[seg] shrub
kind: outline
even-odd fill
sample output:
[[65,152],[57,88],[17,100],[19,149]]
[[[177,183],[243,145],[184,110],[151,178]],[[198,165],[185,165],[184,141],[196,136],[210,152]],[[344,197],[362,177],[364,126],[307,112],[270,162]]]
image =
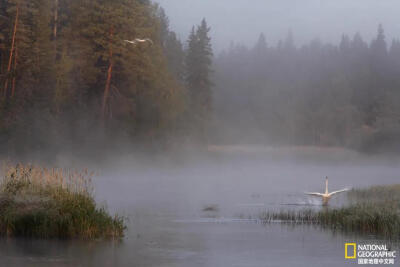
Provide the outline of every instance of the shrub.
[[83,239],[114,238],[122,237],[125,229],[124,219],[117,215],[111,217],[103,207],[98,208],[93,197],[91,179],[93,175],[86,170],[79,172],[60,169],[49,169],[36,166],[19,164],[14,166],[8,164],[4,168],[3,175],[0,185],[0,235],[45,238],[79,238]]

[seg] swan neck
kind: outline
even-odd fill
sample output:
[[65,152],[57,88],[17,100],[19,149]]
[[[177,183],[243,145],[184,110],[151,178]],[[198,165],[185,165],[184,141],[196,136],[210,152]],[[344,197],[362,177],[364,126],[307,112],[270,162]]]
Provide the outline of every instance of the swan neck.
[[325,194],[328,194],[328,179],[326,176],[326,183],[325,190]]

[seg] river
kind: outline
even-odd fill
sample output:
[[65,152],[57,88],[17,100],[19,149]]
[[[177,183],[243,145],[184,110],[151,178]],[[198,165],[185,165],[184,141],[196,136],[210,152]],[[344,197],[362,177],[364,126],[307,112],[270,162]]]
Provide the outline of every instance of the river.
[[[359,156],[346,152],[338,152],[333,156],[326,157],[325,152],[312,152],[312,156],[301,153],[272,155],[265,152],[233,154],[232,150],[227,154],[215,152],[211,155],[174,160],[147,162],[143,164],[129,164],[129,159],[102,170],[94,180],[96,197],[101,205],[106,205],[110,211],[126,216],[128,229],[122,241],[74,241],[17,239],[6,238],[0,239],[0,266],[164,266],[225,266],[315,266],[332,267],[357,265],[356,260],[344,260],[344,243],[375,240],[375,236],[361,236],[338,233],[309,226],[297,226],[274,223],[265,225],[255,220],[258,213],[264,210],[278,210],[308,208],[321,209],[320,200],[303,195],[307,191],[324,191],[324,176],[329,176],[330,191],[347,187],[365,187],[370,185],[399,183],[400,168],[397,161]],[[340,206],[345,200],[345,194],[332,199],[331,206]],[[217,210],[202,211],[208,205]]]

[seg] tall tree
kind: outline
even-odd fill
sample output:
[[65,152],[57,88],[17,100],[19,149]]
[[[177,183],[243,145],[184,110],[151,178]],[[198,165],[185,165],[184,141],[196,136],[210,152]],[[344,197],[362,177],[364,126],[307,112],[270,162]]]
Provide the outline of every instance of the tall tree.
[[367,124],[372,126],[375,122],[381,111],[383,98],[384,98],[385,92],[388,86],[387,82],[388,80],[387,73],[388,75],[388,61],[387,54],[388,56],[387,47],[383,26],[379,24],[376,38],[372,42],[370,46],[370,57],[371,61],[370,64],[371,68],[370,85],[368,88],[368,97],[366,109],[367,118],[366,121]]
[[[136,135],[155,136],[163,136],[176,127],[176,122],[183,112],[184,102],[184,89],[177,81],[177,77],[182,75],[182,69],[169,72],[168,67],[179,53],[179,42],[169,31],[165,41],[162,36],[159,18],[156,12],[157,8],[146,0],[118,0],[112,1],[92,0],[4,0],[0,6],[0,91],[3,96],[4,83],[7,83],[7,95],[13,95],[13,99],[0,99],[0,140],[14,148],[27,149],[33,146],[45,146],[51,140],[82,138],[83,130],[101,126],[101,118],[108,118],[104,126],[105,134],[128,133],[133,139]],[[123,41],[137,38],[150,38],[154,45],[144,44],[131,45]],[[168,44],[169,35],[173,45],[178,52],[167,55],[165,48]]]
[[16,35],[18,30],[19,14],[20,10],[20,6],[18,2],[16,4],[15,18],[14,25],[12,33],[12,39],[10,48],[8,64],[7,69],[6,77],[4,86],[3,91],[3,97],[6,98],[8,93],[9,73],[10,75],[13,59],[13,55],[15,58],[16,43],[15,45]]
[[207,127],[211,117],[212,101],[212,94],[211,90],[212,84],[210,76],[212,72],[211,67],[213,54],[211,42],[209,35],[210,30],[205,19],[203,19],[201,23],[197,28],[197,30],[193,27],[188,40],[188,48],[186,60],[186,66],[187,70],[186,77],[186,81],[190,96],[190,102],[192,106],[192,111],[191,109],[193,119],[198,131],[202,141],[206,141],[207,137]]

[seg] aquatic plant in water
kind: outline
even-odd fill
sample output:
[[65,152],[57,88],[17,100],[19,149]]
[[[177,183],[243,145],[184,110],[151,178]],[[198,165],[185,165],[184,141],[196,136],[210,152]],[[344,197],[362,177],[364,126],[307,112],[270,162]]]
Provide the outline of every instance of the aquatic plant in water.
[[288,223],[310,224],[319,225],[333,229],[348,232],[355,232],[363,234],[372,234],[377,235],[394,240],[400,240],[400,185],[392,185],[390,186],[376,186],[365,189],[354,189],[348,192],[349,204],[346,206],[338,208],[325,208],[319,211],[309,209],[297,211],[288,211],[272,212],[266,211],[260,214],[260,219],[265,223],[276,221]]
[[93,194],[93,189],[91,181],[93,174],[85,170],[79,172],[53,168],[49,169],[36,166],[19,164],[15,166],[8,164],[3,167],[2,178],[0,182],[0,235],[45,238],[75,238],[86,239],[109,238],[122,238],[125,228],[124,219],[118,215],[110,216],[104,207],[97,207]]

